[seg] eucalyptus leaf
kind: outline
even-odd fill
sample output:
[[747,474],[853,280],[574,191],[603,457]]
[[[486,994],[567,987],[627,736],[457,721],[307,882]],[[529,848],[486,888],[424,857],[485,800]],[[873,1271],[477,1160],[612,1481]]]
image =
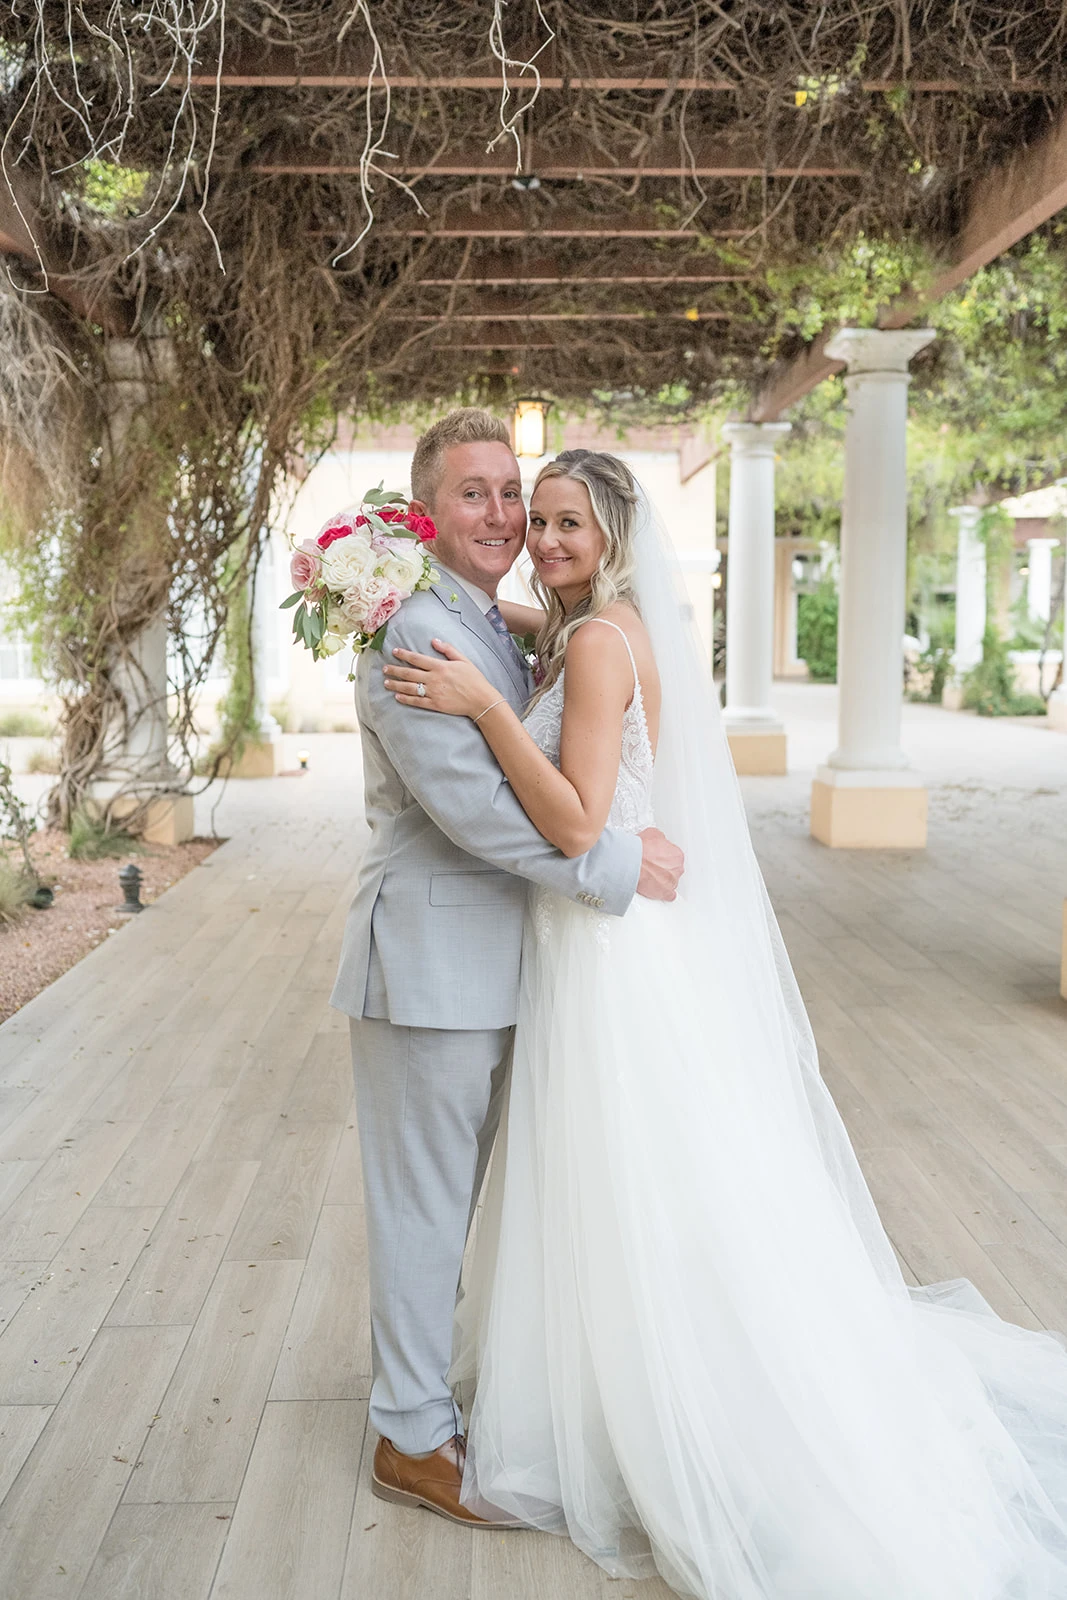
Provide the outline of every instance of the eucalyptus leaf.
[[369,644],[370,649],[380,652],[383,650],[387,628],[387,624],[383,624],[375,633],[372,637]]
[[281,603],[279,609],[287,609],[299,603],[303,598],[303,591],[296,591]]

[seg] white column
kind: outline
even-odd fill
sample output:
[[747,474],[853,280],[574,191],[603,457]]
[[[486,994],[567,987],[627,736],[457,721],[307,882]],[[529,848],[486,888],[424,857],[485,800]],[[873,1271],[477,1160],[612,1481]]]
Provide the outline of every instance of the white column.
[[791,429],[788,423],[730,423],[721,430],[731,447],[726,622],[726,692],[724,719],[736,768],[741,773],[785,773],[785,731],[770,702],[774,643],[775,543],[774,461],[777,441]]
[[253,583],[251,636],[253,688],[253,716],[256,740],[270,743],[281,736],[280,726],[269,710],[267,702],[268,646],[271,631],[277,632],[278,606],[276,592],[274,550],[269,535],[265,541]]
[[1050,538],[1032,538],[1027,540],[1028,553],[1027,602],[1028,615],[1034,620],[1048,622],[1051,611],[1052,573],[1052,552],[1059,545],[1059,540]]
[[826,765],[818,769],[812,795],[812,833],[823,842],[836,846],[911,847],[925,844],[926,792],[919,776],[911,769],[900,743],[903,684],[903,640],[906,600],[907,514],[906,438],[908,363],[935,336],[932,330],[843,329],[826,345],[829,356],[847,363],[848,414],[845,445],[845,480],[840,563],[840,610],[838,652],[838,745]]
[[[125,702],[125,730],[122,746],[108,765],[115,778],[136,779],[139,786],[172,787],[178,775],[168,756],[166,574],[160,576],[162,608],[114,663],[113,676]],[[107,448],[115,460],[122,458],[131,435],[135,436],[153,384],[171,381],[174,376],[173,348],[168,337],[144,339],[113,339],[104,348],[104,365],[107,377],[101,388],[107,431]],[[154,583],[155,572],[133,575]]]
[[957,519],[958,535],[957,558],[954,666],[959,673],[968,671],[980,662],[982,655],[982,642],[986,624],[986,546],[977,533],[982,513],[980,506],[962,505],[951,509],[950,514]]

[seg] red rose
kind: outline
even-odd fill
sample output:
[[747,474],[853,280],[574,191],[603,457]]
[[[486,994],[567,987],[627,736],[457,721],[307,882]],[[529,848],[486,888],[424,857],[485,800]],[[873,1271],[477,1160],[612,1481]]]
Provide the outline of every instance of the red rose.
[[318,537],[317,542],[320,549],[325,550],[335,541],[351,535],[353,527],[347,523],[328,526]]
[[409,512],[405,520],[406,525],[417,537],[421,542],[428,542],[437,538],[437,528],[430,517]]

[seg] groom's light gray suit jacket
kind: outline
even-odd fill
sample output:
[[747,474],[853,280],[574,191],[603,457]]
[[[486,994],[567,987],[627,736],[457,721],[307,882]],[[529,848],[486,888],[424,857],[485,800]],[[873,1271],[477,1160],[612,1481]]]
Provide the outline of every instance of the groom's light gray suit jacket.
[[430,590],[414,594],[389,624],[383,654],[365,652],[357,669],[356,704],[362,737],[367,819],[372,832],[346,928],[331,1005],[355,1018],[365,1015],[373,949],[387,995],[388,1020],[402,1026],[476,1030],[506,1027],[516,1021],[522,927],[528,880],[607,913],[622,915],[634,894],[641,866],[641,845],[636,836],[608,829],[587,855],[568,860],[537,832],[517,801],[478,728],[468,719],[400,706],[383,685],[382,664],[396,646],[434,655],[431,639],[439,637],[463,650],[520,715],[532,690],[529,676],[468,594],[446,576]]

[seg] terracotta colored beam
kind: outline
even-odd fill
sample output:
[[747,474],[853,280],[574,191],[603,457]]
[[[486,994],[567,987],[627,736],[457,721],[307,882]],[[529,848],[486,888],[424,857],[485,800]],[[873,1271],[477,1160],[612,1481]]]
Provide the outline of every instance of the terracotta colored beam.
[[[862,177],[867,169],[855,161],[843,161],[827,149],[797,149],[770,159],[752,144],[728,140],[697,142],[687,158],[677,140],[658,140],[638,156],[620,151],[616,157],[576,139],[564,149],[544,147],[529,137],[523,140],[522,170],[544,180],[577,180],[587,177],[679,178],[689,176],[709,179],[855,177]],[[388,171],[410,181],[428,177],[514,176],[516,154],[511,146],[487,150],[482,146],[458,146],[425,155],[388,162]],[[359,176],[359,159],[347,159],[328,152],[294,151],[249,163],[248,171],[266,176]]]
[[[878,325],[898,329],[915,319],[922,311],[992,261],[1067,206],[1067,116],[1063,117],[1045,134],[975,182],[971,192],[964,223],[949,257],[928,288],[920,295],[905,296],[886,309]],[[754,421],[771,421],[829,376],[842,370],[842,363],[827,358],[824,347],[836,330],[828,330],[769,384],[749,413]]]
[[722,274],[712,269],[701,271],[689,267],[677,273],[635,272],[621,269],[617,272],[596,271],[587,273],[558,261],[545,260],[525,265],[495,261],[474,262],[459,276],[424,276],[418,280],[419,287],[482,287],[584,285],[654,286],[715,284],[754,281],[754,274]]
[[628,312],[605,310],[580,310],[556,312],[515,309],[488,309],[477,311],[414,313],[399,312],[390,316],[389,320],[448,324],[456,322],[555,322],[578,321],[646,322],[657,320],[686,320],[692,323],[716,320],[729,320],[729,313],[720,310],[702,311],[695,318],[682,311],[644,311]]
[[[214,87],[218,78],[224,88],[278,89],[298,87],[334,90],[365,89],[371,68],[370,54],[359,48],[315,56],[281,45],[264,44],[253,49],[243,42],[225,55],[220,76],[217,64],[207,59],[198,64],[190,79],[195,86]],[[557,53],[550,49],[538,57],[541,87],[547,90],[634,91],[675,89],[729,94],[739,88],[737,79],[714,74],[679,74],[650,73],[639,59],[616,61],[609,71],[584,74],[565,71]],[[391,90],[431,88],[499,92],[503,81],[499,65],[490,58],[474,56],[450,69],[429,67],[388,72]],[[870,79],[859,82],[865,92],[881,93],[904,87],[916,93],[963,93],[1030,94],[1055,92],[1052,86],[1028,79],[1008,80],[989,86],[952,78],[926,79]],[[508,69],[507,84],[514,92],[533,89],[534,74]],[[177,72],[165,81],[180,87],[188,80]]]
[[538,214],[528,214],[505,207],[487,207],[479,211],[456,209],[441,219],[425,218],[412,209],[402,221],[375,223],[375,233],[382,236],[457,238],[572,238],[599,239],[624,238],[643,239],[738,238],[750,231],[740,228],[706,230],[695,223],[678,226],[652,214],[636,211],[602,215],[545,209]]

